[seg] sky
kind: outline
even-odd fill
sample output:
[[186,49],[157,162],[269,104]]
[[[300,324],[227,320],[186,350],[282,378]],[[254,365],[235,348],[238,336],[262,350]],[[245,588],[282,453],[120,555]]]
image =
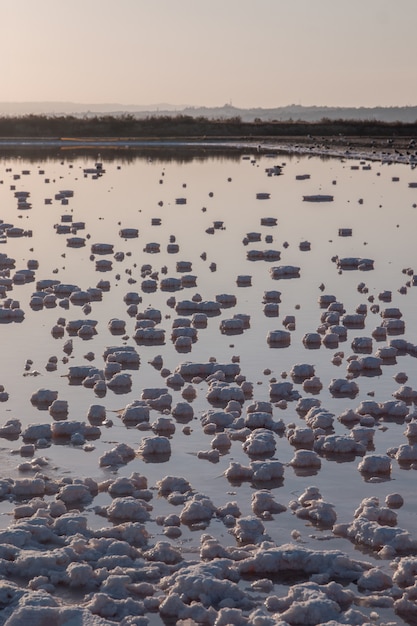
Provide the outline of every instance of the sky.
[[128,105],[154,105],[165,103],[181,106],[222,106],[227,103],[240,108],[270,108],[295,104],[307,106],[417,106],[417,68],[415,46],[417,23],[417,0],[262,0],[0,0],[0,102],[41,102],[118,103]]

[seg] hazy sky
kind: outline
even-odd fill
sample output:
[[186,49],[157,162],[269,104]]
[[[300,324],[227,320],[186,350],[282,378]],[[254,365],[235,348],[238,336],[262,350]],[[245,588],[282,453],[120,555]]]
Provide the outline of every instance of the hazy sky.
[[417,0],[0,0],[0,101],[70,101],[88,103],[153,104],[161,103],[220,106],[227,102],[239,107],[271,107],[292,104],[338,106],[417,105],[417,65],[416,60]]

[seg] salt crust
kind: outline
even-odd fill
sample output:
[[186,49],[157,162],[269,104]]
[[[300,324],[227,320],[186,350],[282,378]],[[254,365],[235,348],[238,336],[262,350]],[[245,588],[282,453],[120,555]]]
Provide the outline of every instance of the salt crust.
[[[268,490],[253,493],[252,506],[257,515],[243,517],[235,502],[218,509],[204,494],[193,493],[190,484],[181,477],[167,476],[156,485],[164,496],[182,491],[188,498],[176,523],[193,524],[210,521],[213,516],[235,520],[231,530],[238,547],[223,546],[209,535],[201,536],[200,563],[185,562],[179,550],[167,542],[158,541],[151,547],[143,522],[149,520],[151,506],[137,496],[147,489],[147,479],[134,472],[129,478],[120,477],[99,485],[88,479],[83,483],[69,483],[55,489],[58,497],[74,486],[80,497],[106,490],[115,497],[104,513],[117,524],[97,531],[89,530],[85,515],[67,511],[61,499],[61,510],[41,500],[33,502],[32,515],[16,522],[12,530],[1,532],[1,575],[24,577],[30,582],[26,591],[10,583],[2,586],[3,604],[13,620],[30,614],[42,624],[46,617],[64,626],[70,608],[61,606],[49,593],[58,585],[84,589],[89,595],[85,608],[76,611],[88,610],[81,623],[100,625],[112,620],[126,624],[143,622],[125,621],[136,616],[141,618],[151,605],[156,586],[149,584],[149,575],[167,595],[160,600],[155,599],[155,607],[162,615],[211,623],[227,623],[231,618],[238,623],[250,623],[254,610],[269,624],[272,611],[275,623],[284,620],[291,624],[305,620],[309,623],[322,623],[315,615],[338,619],[347,624],[359,623],[360,612],[349,610],[354,594],[333,581],[359,581],[363,590],[377,592],[390,588],[390,578],[364,561],[353,561],[341,551],[317,551],[291,544],[278,547],[269,540],[259,515],[283,512],[286,507],[276,502]],[[269,597],[266,604],[269,612],[263,613],[256,598],[236,585],[241,576],[250,575],[260,578],[293,572],[319,578],[326,584],[309,583],[293,586],[286,598]],[[324,520],[323,511],[330,511],[332,506],[324,503],[317,487],[309,487],[300,497],[294,511],[309,511],[308,518],[314,522],[313,509]],[[372,500],[364,502],[355,514],[357,521],[377,517],[380,523],[395,522],[395,513]],[[414,583],[417,567],[414,557],[405,557],[397,563],[394,584]],[[249,470],[252,477],[257,471],[266,478],[282,474],[284,468],[276,461],[253,461]],[[136,497],[115,495],[133,490]]]

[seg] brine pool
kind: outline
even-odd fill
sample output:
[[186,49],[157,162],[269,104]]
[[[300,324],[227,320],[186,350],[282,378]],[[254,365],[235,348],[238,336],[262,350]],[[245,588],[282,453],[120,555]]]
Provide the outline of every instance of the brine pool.
[[[400,494],[405,502],[397,511],[397,525],[416,539],[417,510],[415,462],[399,463],[394,449],[414,442],[404,431],[416,419],[413,390],[417,384],[416,353],[408,347],[417,344],[416,293],[413,279],[416,266],[417,174],[407,165],[364,160],[258,152],[255,148],[246,152],[102,151],[95,147],[88,151],[39,152],[35,155],[2,153],[0,161],[1,275],[2,302],[0,383],[4,390],[0,407],[0,465],[2,478],[17,481],[42,475],[56,481],[91,478],[99,484],[138,472],[154,493],[150,518],[146,523],[150,546],[163,539],[179,550],[185,561],[198,560],[202,534],[208,534],[227,547],[237,542],[216,515],[195,525],[181,524],[179,537],[167,538],[159,520],[172,513],[179,515],[184,504],[174,505],[158,495],[157,483],[167,476],[186,478],[194,492],[208,497],[217,508],[236,501],[242,517],[254,517],[252,495],[265,487],[286,511],[259,515],[269,539],[278,546],[297,540],[311,550],[338,550],[391,574],[392,554],[386,559],[373,549],[331,532],[333,528],[296,515],[290,505],[309,487],[316,485],[324,502],[331,504],[340,524],[350,523],[364,498],[378,498],[382,507],[388,494]],[[272,433],[276,450],[250,457],[244,449],[245,436],[230,438],[230,446],[216,448],[212,441],[218,431],[231,434],[230,428],[203,428],[202,419],[206,414],[236,410],[236,404],[208,399],[209,381],[203,376],[170,385],[170,377],[184,364],[233,363],[239,370],[238,382],[225,380],[225,388],[246,384],[244,398],[232,390],[227,398],[237,398],[241,416],[269,402],[273,420],[285,425]],[[336,419],[350,409],[356,413],[363,403],[400,402],[398,413],[374,415],[373,441],[362,454],[317,453],[321,467],[295,468],[291,463],[298,447],[288,442],[289,429],[306,428],[305,413],[296,410],[304,398],[316,399],[319,405],[334,417],[330,429],[315,432],[315,439],[328,435],[351,436],[352,425]],[[106,348],[124,346],[138,353],[138,365],[121,369],[130,377],[129,386],[101,391],[68,377],[71,368],[88,366],[104,370]],[[97,404],[105,414],[97,436],[89,440],[53,437],[40,442],[24,438],[28,426],[66,421],[88,422],[89,410]],[[279,460],[285,467],[283,479],[263,485],[244,478],[230,481],[225,474],[231,463],[247,467],[254,458]],[[149,423],[123,423],[120,412],[155,387],[171,395],[171,406],[151,409]],[[340,313],[339,328],[345,315],[363,314],[363,324],[346,325],[346,336],[325,345],[327,296]],[[101,512],[113,502],[107,490],[99,490],[88,504],[74,503],[94,531],[110,523]],[[348,373],[350,364],[389,346],[398,346],[401,339],[409,345],[376,368]],[[3,530],[21,521],[14,512],[24,501],[6,494],[0,503],[0,525]],[[142,438],[158,435],[169,439],[169,455],[141,455]],[[160,312],[158,339],[139,339],[137,333],[139,319],[149,319],[149,310]],[[365,474],[357,468],[366,455],[384,456],[391,460],[390,472]],[[122,443],[134,448],[135,456],[124,464],[104,465],[99,459]],[[290,372],[295,365],[311,365],[323,388],[311,391]],[[32,401],[38,390],[45,390],[68,408],[58,416],[50,414],[51,400],[42,406]],[[333,379],[354,381],[358,387],[353,394],[332,394],[328,387]],[[272,385],[285,381],[292,384],[293,397],[271,397]],[[191,420],[176,419],[172,409],[185,401],[193,407]],[[405,623],[392,607],[374,609],[382,620]],[[173,327],[194,329],[191,342],[175,343]],[[94,324],[94,334],[70,333],[67,323]],[[374,263],[364,271],[354,265],[340,266],[339,259],[368,259]],[[157,432],[149,427],[160,417],[169,418],[172,432]],[[278,330],[288,332],[288,341],[273,346],[267,339]],[[302,197],[317,194],[333,195],[331,202],[307,202]],[[11,420],[20,420],[20,432],[12,437],[4,427]],[[309,333],[319,333],[322,343],[309,348],[304,337]],[[279,278],[273,269],[284,266],[300,269]],[[405,324],[386,325],[387,309]],[[71,286],[65,295],[53,296],[58,284]],[[271,593],[284,596],[289,587],[277,585]],[[201,302],[217,303],[205,317]],[[71,296],[77,290],[93,296],[78,299]],[[32,462],[40,456],[46,462],[40,469]],[[191,385],[195,397],[181,395]],[[196,303],[196,309],[179,305],[185,301]],[[108,322],[115,319],[121,321],[117,331]],[[44,290],[52,297],[39,305]],[[365,351],[357,338],[367,338]],[[192,316],[203,311],[199,324]],[[15,317],[6,311],[23,311]]]

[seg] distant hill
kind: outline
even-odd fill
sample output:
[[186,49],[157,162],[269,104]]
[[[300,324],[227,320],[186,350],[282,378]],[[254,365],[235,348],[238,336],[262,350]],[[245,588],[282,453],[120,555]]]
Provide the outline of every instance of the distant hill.
[[221,119],[240,118],[243,122],[266,121],[299,121],[316,122],[324,119],[333,120],[366,120],[375,121],[413,123],[417,122],[417,106],[393,107],[336,107],[291,105],[273,108],[240,108],[227,104],[220,107],[202,107],[183,105],[173,105],[165,103],[150,105],[123,105],[116,103],[108,103],[90,104],[70,102],[0,102],[0,116],[23,116],[31,114],[52,116],[71,115],[78,117],[87,117],[101,115],[119,116],[128,114],[140,118],[155,116],[165,116],[186,115],[194,117],[204,117],[208,119]]

